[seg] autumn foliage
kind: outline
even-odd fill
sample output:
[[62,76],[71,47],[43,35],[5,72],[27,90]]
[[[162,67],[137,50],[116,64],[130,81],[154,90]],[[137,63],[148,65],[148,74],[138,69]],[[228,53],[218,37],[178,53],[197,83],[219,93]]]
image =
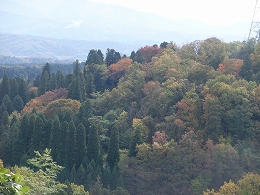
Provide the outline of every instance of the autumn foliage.
[[229,59],[225,60],[222,64],[219,64],[219,68],[217,70],[223,74],[231,74],[237,77],[240,71],[243,64],[243,60],[239,59]]
[[152,46],[146,46],[139,49],[138,52],[140,52],[140,53],[142,57],[142,59],[144,63],[148,63],[151,62],[152,58],[158,54],[160,54],[162,51],[162,49],[156,45]]
[[31,100],[26,104],[24,108],[21,112],[23,114],[27,113],[31,113],[34,110],[38,112],[43,112],[48,104],[52,102],[53,101],[60,99],[66,99],[68,95],[68,90],[64,88],[59,88],[61,89],[52,90],[54,91],[49,91],[39,97],[35,98]]
[[113,80],[118,80],[123,76],[125,72],[131,64],[132,63],[132,59],[128,58],[124,58],[120,60],[117,63],[113,64],[111,64],[108,68],[108,76]]
[[81,103],[79,101],[70,99],[57,99],[59,100],[55,100],[49,103],[44,110],[44,113],[47,118],[48,118],[52,115],[56,113],[61,113],[61,112],[65,113],[65,111],[69,109],[73,111],[73,113],[78,113],[79,109],[81,105]]

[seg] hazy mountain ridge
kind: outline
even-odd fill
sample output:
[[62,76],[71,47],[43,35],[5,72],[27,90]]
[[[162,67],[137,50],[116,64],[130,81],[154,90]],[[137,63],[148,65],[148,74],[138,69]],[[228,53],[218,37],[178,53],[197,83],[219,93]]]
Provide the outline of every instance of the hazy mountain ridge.
[[37,58],[35,57],[57,60],[71,59],[69,61],[77,59],[86,60],[88,53],[90,49],[101,49],[105,53],[107,48],[109,47],[126,54],[129,55],[132,50],[138,49],[138,45],[123,44],[114,42],[102,41],[93,41],[77,40],[59,39],[43,37],[26,35],[1,34],[0,35],[0,55],[5,56],[13,56],[25,58],[26,57]]
[[123,54],[130,55],[132,50],[136,50],[143,46],[148,45],[159,44],[164,41],[172,41],[181,45],[196,40],[202,40],[210,37],[215,36],[224,41],[245,40],[248,34],[244,33],[241,37],[241,32],[246,32],[250,25],[246,23],[241,23],[228,26],[213,26],[194,20],[169,18],[153,14],[136,11],[130,8],[102,3],[96,3],[89,1],[77,0],[76,2],[52,0],[38,0],[36,3],[28,0],[21,1],[15,0],[2,0],[0,4],[0,43],[0,55],[7,56],[20,56],[58,59],[73,58],[86,59],[88,53],[90,49],[101,49],[104,53],[107,48],[112,48]]

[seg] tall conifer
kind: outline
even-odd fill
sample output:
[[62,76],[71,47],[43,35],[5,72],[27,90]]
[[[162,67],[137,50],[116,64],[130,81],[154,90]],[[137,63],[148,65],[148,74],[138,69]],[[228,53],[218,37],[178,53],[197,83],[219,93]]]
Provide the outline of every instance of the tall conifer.
[[86,131],[84,125],[81,123],[80,123],[77,128],[76,141],[76,168],[78,168],[81,163],[82,163],[84,158],[85,158],[86,154]]
[[107,157],[107,161],[109,165],[111,170],[113,170],[113,168],[115,164],[115,163],[119,161],[119,136],[118,129],[115,125],[112,129],[110,142],[109,147],[108,155]]
[[75,163],[75,160],[76,156],[75,158],[76,153],[74,152],[76,152],[75,147],[76,149],[76,128],[73,121],[70,121],[68,129],[67,144],[67,153],[66,151],[67,155],[68,163],[69,168],[72,168]]
[[97,124],[95,124],[95,120],[94,122],[93,120],[89,130],[88,140],[87,151],[87,156],[90,161],[94,160],[96,163],[99,154],[100,152],[100,145],[98,131]]

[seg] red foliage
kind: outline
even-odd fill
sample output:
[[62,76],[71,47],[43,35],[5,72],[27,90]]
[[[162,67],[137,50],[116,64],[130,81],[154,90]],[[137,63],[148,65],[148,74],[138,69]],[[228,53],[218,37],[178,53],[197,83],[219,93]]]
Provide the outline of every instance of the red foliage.
[[146,46],[139,49],[139,53],[140,52],[143,59],[144,64],[145,63],[147,63],[151,62],[152,58],[158,54],[160,54],[162,51],[162,49],[156,45],[154,46]]

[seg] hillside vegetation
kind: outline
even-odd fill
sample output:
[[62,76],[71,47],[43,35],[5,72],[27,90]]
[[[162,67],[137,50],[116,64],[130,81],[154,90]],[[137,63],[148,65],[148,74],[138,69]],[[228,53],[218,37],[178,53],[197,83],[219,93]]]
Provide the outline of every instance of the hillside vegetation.
[[[213,37],[205,40],[191,42],[180,47],[172,43],[163,42],[159,45],[145,46],[132,52],[130,56],[123,56],[113,49],[107,49],[105,56],[101,50],[90,49],[83,68],[78,60],[73,64],[73,71],[67,74],[59,70],[53,72],[54,65],[47,63],[36,78],[32,80],[4,75],[0,85],[0,159],[15,173],[20,173],[25,179],[25,185],[30,187],[29,194],[78,194],[100,194],[129,194],[133,195],[158,194],[208,195],[213,194],[259,194],[260,142],[260,44],[252,39],[245,42],[233,42],[227,43]],[[38,164],[48,156],[55,167],[40,168]],[[46,182],[41,188],[37,190],[37,180],[33,177],[40,174]],[[48,168],[56,170],[54,176],[49,179]],[[53,187],[51,192],[45,188],[49,181]]]

